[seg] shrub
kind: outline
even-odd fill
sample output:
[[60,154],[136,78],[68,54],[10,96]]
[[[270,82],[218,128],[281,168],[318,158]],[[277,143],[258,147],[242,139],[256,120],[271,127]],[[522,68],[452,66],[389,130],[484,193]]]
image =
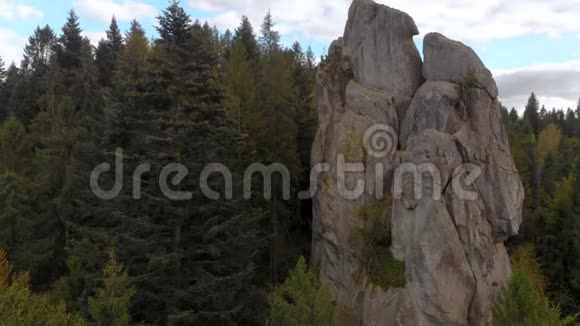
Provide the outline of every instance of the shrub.
[[266,325],[275,326],[332,326],[336,308],[331,296],[327,289],[320,284],[316,276],[312,271],[308,269],[305,259],[302,256],[298,261],[296,267],[282,285],[278,286],[271,294],[269,299],[270,311],[270,316]]
[[369,267],[368,274],[370,282],[383,288],[385,291],[391,288],[400,288],[405,286],[405,264],[395,259],[388,248],[379,248],[376,258]]
[[[388,197],[383,200],[363,207],[358,214],[363,223],[363,227],[352,234],[351,240],[361,253],[361,263],[363,271],[367,274],[370,282],[384,289],[385,291],[392,287],[403,287],[405,284],[405,267],[404,263],[397,260],[393,257],[390,250],[391,242],[391,216],[392,200]],[[353,280],[358,281],[361,273],[360,272],[353,276]]]
[[513,276],[507,284],[501,291],[493,307],[493,317],[495,326],[509,326],[513,325],[530,326],[542,325],[546,326],[557,325],[569,325],[560,319],[560,310],[556,307],[550,304],[549,300],[538,289],[532,277],[524,272],[515,272]]
[[560,319],[560,309],[552,304],[544,293],[546,283],[541,271],[537,258],[535,257],[533,247],[529,246],[524,246],[517,249],[512,258],[512,262],[514,273],[512,277],[500,292],[494,301],[492,309],[494,326],[510,326],[514,325],[527,326],[534,326],[538,325],[547,326],[561,326],[572,325],[574,318]]

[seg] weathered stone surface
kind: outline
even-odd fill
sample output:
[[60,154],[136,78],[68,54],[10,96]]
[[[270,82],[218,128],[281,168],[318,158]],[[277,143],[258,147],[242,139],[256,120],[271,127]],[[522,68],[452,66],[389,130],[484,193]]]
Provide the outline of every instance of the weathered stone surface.
[[428,80],[434,80],[451,82],[456,83],[472,83],[487,90],[490,96],[495,99],[498,95],[497,87],[490,71],[486,68],[477,55],[471,48],[460,42],[451,40],[438,33],[430,33],[425,36],[424,41],[423,49],[425,60],[423,67],[423,76]]
[[467,123],[454,136],[466,163],[476,164],[481,170],[481,176],[476,179],[476,188],[482,199],[486,209],[486,216],[492,227],[493,238],[496,243],[505,241],[509,237],[517,234],[522,221],[522,211],[524,196],[523,186],[511,155],[507,133],[501,121],[501,115],[498,101],[490,98],[485,91],[472,88],[463,90],[463,100],[467,110]]
[[[428,34],[425,38],[423,68],[411,38],[418,32],[413,20],[406,14],[368,0],[355,0],[351,7],[344,36],[331,44],[328,59],[318,72],[316,94],[320,125],[313,148],[312,163],[328,163],[328,171],[318,178],[318,190],[313,201],[314,210],[312,263],[320,272],[319,277],[349,316],[346,320],[337,317],[337,325],[489,325],[491,320],[491,299],[511,275],[509,258],[502,242],[518,232],[524,195],[523,188],[510,152],[509,141],[501,120],[496,85],[489,71],[469,47],[438,34]],[[364,225],[359,213],[366,205],[377,203],[380,192],[393,197],[391,224],[391,251],[395,258],[405,263],[405,288],[385,290],[371,283],[361,266],[362,252],[352,241],[352,235]],[[382,157],[374,157],[365,151],[363,134],[374,125],[388,125],[396,135],[392,145],[394,151]],[[344,163],[361,163],[362,171],[340,175],[340,157]],[[360,197],[346,198],[345,193],[362,185]],[[378,164],[384,169],[381,173],[374,168]]]
[[[361,280],[356,280],[354,275],[361,272],[359,248],[355,247],[352,240],[354,231],[362,227],[359,215],[362,207],[376,200],[375,195],[379,188],[380,192],[390,191],[389,173],[392,169],[394,154],[378,158],[366,155],[363,145],[363,137],[367,129],[376,124],[392,126],[393,130],[398,133],[397,99],[401,98],[362,85],[351,79],[343,90],[333,74],[340,71],[341,67],[333,63],[318,72],[316,93],[319,112],[320,125],[312,151],[312,164],[328,163],[329,170],[318,178],[318,190],[313,201],[313,210],[316,217],[313,222],[313,239],[312,262],[319,270],[322,283],[326,285],[336,297],[338,303],[347,308],[357,324],[370,325],[384,316],[381,307],[384,302],[388,301],[392,294],[376,290],[371,294],[363,275]],[[345,163],[362,163],[366,166],[373,166],[380,162],[385,168],[385,174],[377,174],[373,168],[363,172],[345,173],[343,178],[339,173],[340,159]],[[361,196],[348,199],[343,190],[354,191],[362,180],[366,183]],[[340,58],[341,46],[338,41],[333,43],[330,52],[336,58]],[[340,189],[339,184],[344,184],[345,189]],[[373,313],[364,314],[365,309]],[[396,305],[392,311],[397,312]]]
[[455,170],[463,161],[451,136],[433,129],[427,129],[408,140],[408,150],[400,153],[402,171],[394,173],[401,175],[402,185],[398,184],[395,176],[394,189],[395,203],[393,211],[393,252],[396,257],[405,261],[407,268],[406,278],[408,291],[413,302],[419,324],[452,324],[465,325],[467,322],[471,298],[475,290],[475,281],[459,236],[452,218],[448,211],[442,194],[445,187],[453,176]]
[[451,134],[455,133],[460,127],[466,117],[465,108],[460,101],[461,91],[458,85],[450,83],[438,81],[427,81],[416,93],[410,105],[409,110],[404,119],[401,128],[400,142],[404,147],[410,135],[425,129],[434,129]]
[[420,34],[413,20],[408,14],[368,0],[355,0],[350,8],[348,20],[344,34],[344,48],[345,66],[351,69],[355,80],[368,87],[380,89],[392,94],[411,98],[423,80],[421,70],[422,63],[419,52],[413,42],[413,36]]

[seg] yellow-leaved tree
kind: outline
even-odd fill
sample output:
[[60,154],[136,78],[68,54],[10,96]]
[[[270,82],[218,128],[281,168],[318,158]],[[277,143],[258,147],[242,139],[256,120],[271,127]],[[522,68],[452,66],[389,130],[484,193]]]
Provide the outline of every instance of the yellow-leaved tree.
[[85,321],[81,318],[68,312],[64,303],[55,304],[46,296],[33,294],[29,288],[29,277],[28,273],[13,275],[12,266],[8,259],[6,251],[0,248],[0,325],[29,325],[52,326],[82,326],[86,325]]

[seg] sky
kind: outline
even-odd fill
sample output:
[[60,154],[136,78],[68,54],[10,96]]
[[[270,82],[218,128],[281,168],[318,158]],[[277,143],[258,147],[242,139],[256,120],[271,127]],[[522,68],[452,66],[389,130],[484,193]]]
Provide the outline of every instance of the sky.
[[[502,103],[509,108],[514,107],[521,112],[531,92],[535,92],[547,108],[576,108],[580,94],[580,6],[580,0],[489,0],[481,1],[447,0],[430,1],[420,0],[377,0],[379,2],[406,12],[415,20],[421,34],[414,38],[420,51],[423,37],[428,32],[438,32],[469,45],[478,53],[497,81]],[[95,44],[103,37],[111,17],[115,15],[122,28],[126,29],[130,20],[135,19],[140,21],[152,38],[155,32],[156,17],[169,3],[165,0],[0,0],[0,56],[7,62],[19,62],[28,37],[38,25],[50,25],[58,33],[66,18],[68,10],[74,9],[80,17],[82,27],[86,36]],[[181,0],[182,5],[192,17],[216,26],[222,31],[235,29],[243,15],[249,16],[257,33],[264,14],[270,9],[285,46],[298,41],[306,48],[309,44],[317,54],[325,53],[331,41],[341,35],[346,21],[350,0]]]

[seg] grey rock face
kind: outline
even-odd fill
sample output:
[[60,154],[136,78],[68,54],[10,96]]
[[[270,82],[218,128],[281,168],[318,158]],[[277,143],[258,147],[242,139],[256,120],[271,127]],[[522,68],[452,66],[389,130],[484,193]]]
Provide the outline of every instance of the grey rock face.
[[400,139],[401,144],[405,146],[410,135],[415,134],[420,130],[429,129],[434,129],[451,134],[457,132],[466,117],[465,108],[460,101],[461,91],[460,87],[456,84],[438,81],[426,81],[417,92],[413,98],[408,113],[403,121]]
[[[337,316],[336,325],[490,325],[490,300],[512,272],[503,241],[518,232],[524,195],[522,184],[510,153],[508,138],[501,121],[496,85],[489,71],[470,47],[433,33],[425,37],[423,66],[411,38],[418,33],[415,23],[407,14],[367,0],[355,0],[350,9],[344,36],[331,44],[328,60],[318,71],[316,93],[320,125],[313,147],[312,164],[328,163],[328,171],[318,178],[318,189],[313,202],[314,209],[312,264],[318,269],[321,282],[329,288],[349,317]],[[385,289],[372,283],[361,267],[364,254],[352,241],[354,234],[365,226],[358,213],[365,207],[381,202],[380,192],[392,197],[391,232],[391,253],[405,264],[405,287]],[[365,131],[378,124],[389,126],[396,135],[393,151],[381,157],[370,156],[363,146]],[[363,170],[339,176],[341,156],[344,162],[362,163]],[[346,199],[338,184],[351,191],[363,181],[362,196]],[[381,173],[374,168],[378,163],[384,169]]]
[[413,36],[420,34],[413,20],[408,14],[368,0],[356,0],[350,7],[348,20],[344,34],[344,53],[346,67],[352,70],[355,80],[368,87],[375,88],[406,97],[411,97],[423,81],[421,70],[421,60],[420,55],[413,42]]
[[425,36],[423,49],[425,60],[423,67],[423,75],[428,80],[453,82],[454,83],[473,83],[486,90],[493,99],[497,98],[498,92],[496,84],[492,77],[491,72],[487,69],[473,50],[469,47],[460,42],[451,40],[438,33],[430,33]]

